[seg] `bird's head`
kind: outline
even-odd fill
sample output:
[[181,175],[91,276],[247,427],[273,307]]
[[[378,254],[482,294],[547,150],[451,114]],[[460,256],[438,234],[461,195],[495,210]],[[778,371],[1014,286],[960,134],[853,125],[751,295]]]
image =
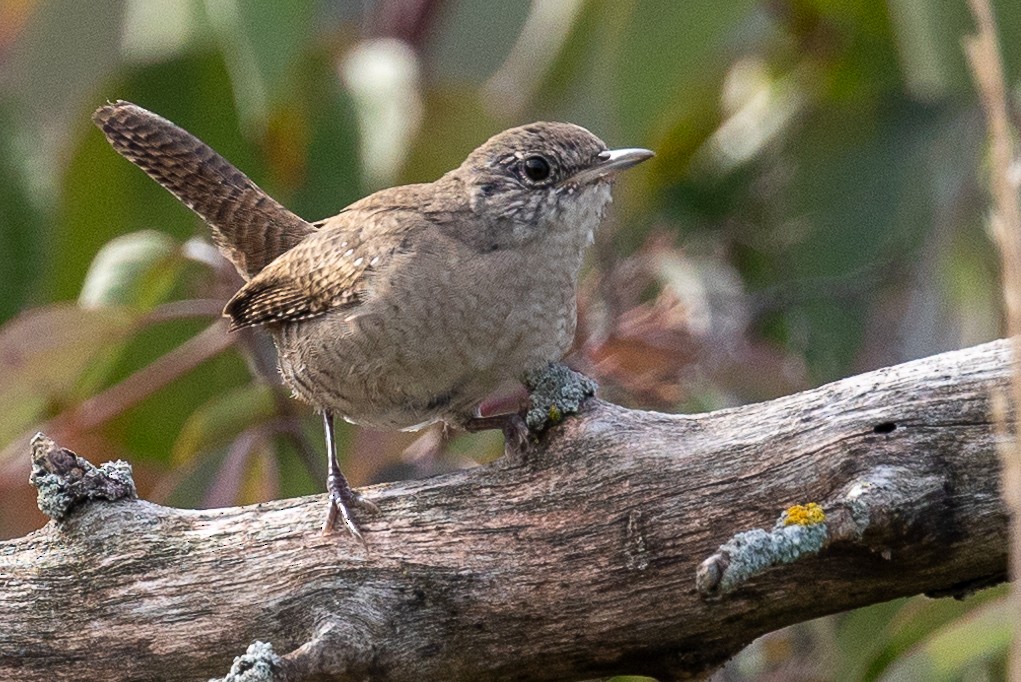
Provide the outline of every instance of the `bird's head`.
[[633,166],[653,156],[651,151],[637,148],[609,150],[603,141],[584,128],[569,123],[539,122],[506,130],[494,136],[470,154],[463,164],[454,172],[467,192],[470,208],[493,233],[487,236],[494,249],[523,243],[540,236],[576,232],[587,238],[601,218],[610,199],[610,186],[617,172]]

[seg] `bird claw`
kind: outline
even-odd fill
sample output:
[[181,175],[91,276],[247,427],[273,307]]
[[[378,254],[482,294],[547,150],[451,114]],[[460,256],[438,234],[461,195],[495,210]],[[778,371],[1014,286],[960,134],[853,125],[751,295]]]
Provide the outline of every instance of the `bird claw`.
[[331,480],[328,484],[329,492],[329,504],[327,516],[322,529],[324,534],[329,534],[336,529],[338,518],[342,521],[345,528],[354,538],[364,545],[365,541],[363,536],[351,513],[351,509],[356,507],[371,514],[380,513],[380,508],[374,503],[348,487],[342,487]]
[[505,440],[505,446],[506,454],[521,454],[527,452],[529,448],[529,439],[530,433],[527,425],[524,419],[520,414],[515,413],[508,416],[506,421],[501,427]]

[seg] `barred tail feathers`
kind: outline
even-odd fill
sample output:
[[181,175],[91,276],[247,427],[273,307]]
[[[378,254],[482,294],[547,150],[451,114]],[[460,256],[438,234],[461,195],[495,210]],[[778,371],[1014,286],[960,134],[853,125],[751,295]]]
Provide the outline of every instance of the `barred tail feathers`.
[[162,117],[128,102],[120,101],[99,108],[92,117],[116,151],[136,165],[200,216],[211,227],[215,243],[247,281],[278,256],[292,248],[316,230],[313,226],[275,201],[238,169],[196,137]]

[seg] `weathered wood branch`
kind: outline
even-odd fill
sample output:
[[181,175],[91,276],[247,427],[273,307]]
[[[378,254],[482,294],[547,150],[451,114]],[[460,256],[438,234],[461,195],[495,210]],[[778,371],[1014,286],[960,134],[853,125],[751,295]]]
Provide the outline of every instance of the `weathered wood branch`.
[[[1000,499],[990,394],[1007,388],[1011,364],[1008,344],[998,342],[873,372],[779,400],[701,415],[679,416],[634,411],[592,400],[577,417],[550,431],[528,456],[429,479],[377,486],[364,491],[383,511],[363,523],[367,545],[318,532],[323,496],[211,511],[178,510],[133,499],[89,501],[28,537],[0,543],[0,679],[195,680],[226,673],[234,657],[259,640],[251,655],[273,679],[400,680],[585,679],[630,671],[670,679],[712,670],[759,634],[796,622],[909,594],[961,594],[1006,579],[1007,513]],[[785,525],[770,533],[745,534],[757,528],[769,529],[785,507],[810,502],[821,504],[827,520],[799,511],[812,542],[791,545]]]

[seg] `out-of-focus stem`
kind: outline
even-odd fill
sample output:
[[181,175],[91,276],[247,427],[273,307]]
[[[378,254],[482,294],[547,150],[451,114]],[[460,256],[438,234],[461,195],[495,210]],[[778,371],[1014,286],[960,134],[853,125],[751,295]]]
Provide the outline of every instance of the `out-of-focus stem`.
[[[997,37],[995,20],[989,0],[968,0],[979,31],[965,41],[965,48],[987,121],[989,140],[989,184],[993,201],[990,219],[991,232],[1000,253],[1003,290],[1008,332],[1012,340],[1014,363],[1011,386],[1013,412],[1004,410],[1002,431],[1014,437],[1004,439],[1001,447],[1003,496],[1013,513],[1010,556],[1014,587],[1015,613],[1021,613],[1021,490],[1021,445],[1017,420],[1018,410],[1021,405],[1021,208],[1018,194],[1021,177],[1018,167],[1007,94]],[[1010,679],[1021,682],[1021,625],[1015,619],[1013,649],[1011,653]],[[1010,414],[1014,415],[1014,424],[1009,424]]]
[[61,425],[68,424],[79,430],[87,431],[97,427],[140,402],[159,389],[192,370],[202,363],[227,349],[233,342],[233,338],[225,333],[226,321],[217,321],[187,341],[121,381],[98,394],[87,399],[68,412],[55,418],[54,422]]

